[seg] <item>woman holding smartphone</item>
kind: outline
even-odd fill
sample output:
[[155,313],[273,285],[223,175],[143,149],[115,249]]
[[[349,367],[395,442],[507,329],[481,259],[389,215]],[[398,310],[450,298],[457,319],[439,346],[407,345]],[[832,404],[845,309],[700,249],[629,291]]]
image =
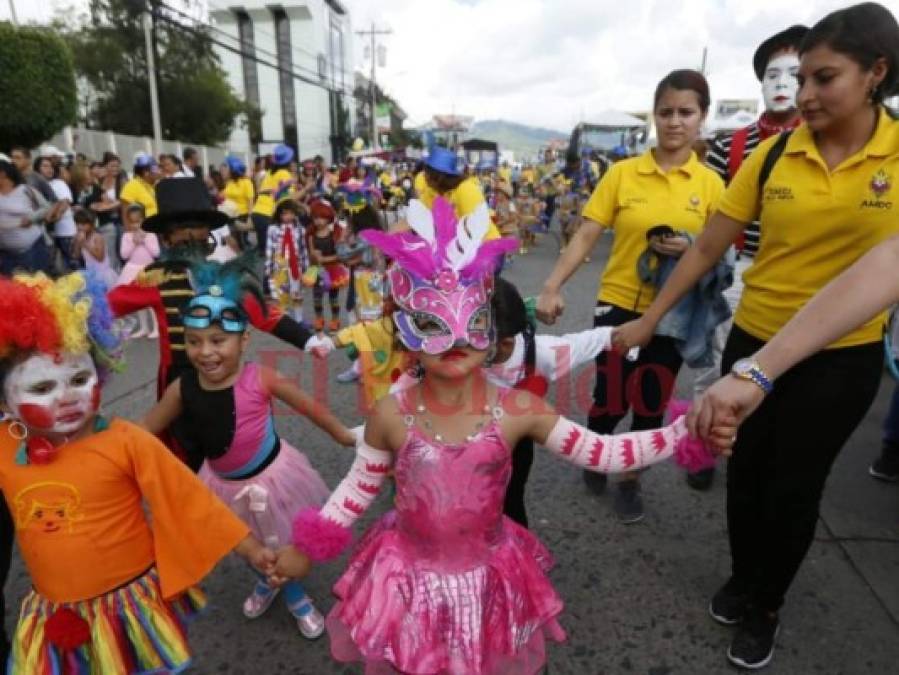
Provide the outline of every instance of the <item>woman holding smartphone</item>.
[[[583,222],[546,281],[537,306],[540,319],[551,324],[564,308],[561,287],[590,253],[604,229],[612,230],[614,237],[610,256],[602,275],[594,313],[594,326],[617,326],[641,316],[656,295],[653,285],[642,282],[638,270],[638,260],[649,245],[658,255],[679,257],[690,247],[690,239],[680,233],[699,235],[725,188],[719,176],[700,163],[692,150],[710,106],[708,83],[700,73],[690,70],[675,70],[659,82],[654,95],[654,115],[658,136],[658,146],[637,157],[615,163],[602,179],[583,210]],[[625,360],[619,353],[603,352],[597,358],[597,375],[588,425],[596,433],[610,434],[629,409],[634,410],[632,430],[659,428],[682,360],[672,337],[653,336],[635,361]],[[615,496],[615,510],[622,522],[631,523],[644,518],[637,473],[624,474]],[[585,472],[585,482],[598,494],[605,486],[605,475]]]

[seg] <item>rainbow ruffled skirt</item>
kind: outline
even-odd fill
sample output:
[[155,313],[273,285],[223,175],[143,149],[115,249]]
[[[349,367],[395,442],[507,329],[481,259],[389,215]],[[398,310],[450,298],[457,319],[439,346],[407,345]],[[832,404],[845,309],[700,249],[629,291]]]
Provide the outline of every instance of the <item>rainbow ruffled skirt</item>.
[[[163,600],[155,568],[129,584],[98,597],[76,603],[53,603],[32,591],[23,601],[7,668],[8,675],[141,675],[153,673],[178,673],[189,667],[191,658],[187,640],[186,624],[206,605],[205,595],[196,587],[171,600]],[[86,621],[90,629],[90,640],[75,649],[63,650],[51,643],[46,634],[45,625],[53,613],[62,607],[73,611]]]

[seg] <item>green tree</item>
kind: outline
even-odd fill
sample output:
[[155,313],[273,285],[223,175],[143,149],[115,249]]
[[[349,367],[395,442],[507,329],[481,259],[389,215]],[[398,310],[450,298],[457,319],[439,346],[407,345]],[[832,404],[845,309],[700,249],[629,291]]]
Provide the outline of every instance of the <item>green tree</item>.
[[[90,126],[135,135],[152,135],[152,123],[141,12],[144,2],[130,0],[91,0],[86,20],[72,30],[57,22],[72,48],[77,74],[87,82],[93,95],[86,112],[86,123]],[[203,25],[193,24],[163,8],[157,8],[155,27],[157,62],[157,80],[163,137],[203,144],[218,144],[228,138],[238,116],[247,115],[251,126],[258,113],[237,97],[229,85]]]
[[0,22],[0,148],[6,149],[15,144],[36,146],[75,120],[77,103],[75,78],[71,54],[62,40],[51,32],[31,27],[17,28],[6,22]]

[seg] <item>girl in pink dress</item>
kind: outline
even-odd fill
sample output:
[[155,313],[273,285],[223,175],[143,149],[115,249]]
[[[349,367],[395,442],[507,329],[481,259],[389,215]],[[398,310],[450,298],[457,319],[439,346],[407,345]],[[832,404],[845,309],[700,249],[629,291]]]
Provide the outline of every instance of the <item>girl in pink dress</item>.
[[[144,216],[143,207],[139,204],[132,204],[127,208],[125,227],[120,246],[120,257],[125,263],[118,278],[117,285],[127,284],[132,282],[142,271],[160,255],[160,249],[157,237],[154,233],[144,232],[141,228]],[[133,338],[144,337],[156,339],[159,335],[153,310],[146,309],[136,313],[138,328],[127,337]]]
[[[272,406],[278,399],[328,433],[336,442],[353,447],[356,436],[294,383],[265,366],[241,361],[247,345],[249,321],[240,301],[248,290],[261,297],[261,288],[244,288],[247,257],[223,264],[211,261],[193,266],[189,271],[197,292],[182,313],[187,356],[192,366],[169,385],[161,399],[143,420],[143,426],[158,436],[180,417],[183,436],[192,452],[204,459],[199,475],[204,484],[248,524],[253,532],[273,548],[291,541],[291,520],[298,509],[323,503],[329,490],[303,453],[276,434]],[[324,633],[324,619],[300,582],[292,578],[279,589],[259,574],[243,606],[243,614],[251,620],[262,616],[281,592],[302,636],[312,640]]]
[[[279,550],[279,574],[303,574],[312,562],[332,559],[350,543],[350,527],[369,506],[391,468],[396,480],[395,508],[379,520],[357,546],[334,590],[338,601],[327,617],[333,657],[340,661],[363,661],[367,673],[454,674],[536,673],[545,665],[545,640],[563,641],[565,634],[558,621],[564,605],[547,578],[553,557],[533,534],[501,514],[511,470],[511,448],[528,436],[573,464],[606,473],[637,469],[673,456],[684,466],[708,465],[713,459],[704,446],[689,440],[684,419],[657,430],[602,437],[556,414],[546,402],[526,390],[498,388],[487,381],[483,367],[495,337],[489,304],[496,261],[515,246],[514,240],[481,241],[490,221],[485,205],[456,225],[451,206],[438,197],[430,213],[420,202],[411,202],[407,219],[414,231],[392,234],[368,231],[361,235],[396,261],[388,272],[397,334],[407,349],[417,354],[423,373],[421,382],[399,394],[381,398],[368,422],[351,471],[322,508],[302,510],[294,521],[294,545]],[[734,431],[721,427],[715,436],[725,448]]]

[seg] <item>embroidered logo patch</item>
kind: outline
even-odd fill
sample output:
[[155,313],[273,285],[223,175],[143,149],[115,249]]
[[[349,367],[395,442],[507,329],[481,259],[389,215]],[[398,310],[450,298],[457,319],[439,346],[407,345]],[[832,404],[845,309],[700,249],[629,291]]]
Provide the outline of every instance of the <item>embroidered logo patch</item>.
[[869,184],[869,188],[874,199],[867,199],[862,201],[860,205],[861,209],[891,210],[894,203],[883,198],[890,192],[892,185],[892,178],[885,170],[881,169],[874,174]]

